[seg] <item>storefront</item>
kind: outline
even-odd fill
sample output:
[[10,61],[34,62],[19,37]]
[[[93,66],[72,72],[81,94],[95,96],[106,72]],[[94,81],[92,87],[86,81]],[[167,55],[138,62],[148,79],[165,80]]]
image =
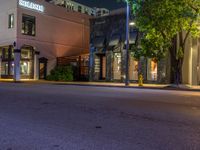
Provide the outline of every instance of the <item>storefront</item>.
[[57,57],[64,57],[75,56],[89,53],[89,20],[90,16],[76,12],[69,12],[64,8],[56,6],[45,1],[37,0],[15,0],[11,1],[5,0],[1,0],[0,5],[0,21],[1,19],[0,26],[0,72],[1,78],[7,78],[14,79],[17,81],[21,79],[45,79],[50,72],[57,64]]
[[[120,11],[113,13],[111,12],[110,16],[106,16],[98,18],[91,19],[90,24],[91,22],[91,32],[90,69],[90,81],[101,81],[124,82],[126,73],[126,33],[125,27],[126,19],[125,11]],[[141,35],[138,30],[134,26],[130,26],[129,45],[130,43],[129,56],[129,80],[134,83],[138,81],[139,75],[142,75],[145,83],[165,83],[169,82],[168,67],[168,58],[158,61],[155,60],[157,59],[141,57],[140,59],[134,57],[135,50],[130,48],[135,47],[141,42],[139,40]]]
[[[20,55],[20,74],[22,79],[33,79],[34,77],[34,52],[35,52],[33,48],[29,46],[25,46],[21,48]],[[13,78],[14,74],[15,63],[14,62],[14,50],[13,46],[3,46],[5,47],[0,47],[0,57],[1,55],[0,63],[1,65],[0,70],[1,74],[1,78]]]
[[129,59],[130,60],[129,69],[129,79],[133,81],[137,81],[138,80],[139,72],[139,61],[136,59],[131,55]]

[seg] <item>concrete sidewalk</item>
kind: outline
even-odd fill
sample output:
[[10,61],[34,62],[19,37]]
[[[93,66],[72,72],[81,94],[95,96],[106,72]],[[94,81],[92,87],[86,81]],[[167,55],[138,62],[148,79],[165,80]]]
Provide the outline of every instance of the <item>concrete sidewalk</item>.
[[[128,86],[124,86],[126,85],[124,83],[106,82],[76,82],[78,81],[72,82],[65,82],[55,81],[37,80],[21,80],[21,81],[17,83],[22,83],[39,84],[46,84],[63,85],[72,85],[85,86],[108,87],[112,87],[129,88],[134,88],[149,89],[153,89],[170,90],[175,90],[192,91],[199,91],[200,93],[200,86],[182,85],[176,86],[178,85],[162,84],[145,84],[142,86],[140,86],[136,83],[132,83]],[[0,79],[0,82],[8,82],[12,83],[15,81],[11,79]]]

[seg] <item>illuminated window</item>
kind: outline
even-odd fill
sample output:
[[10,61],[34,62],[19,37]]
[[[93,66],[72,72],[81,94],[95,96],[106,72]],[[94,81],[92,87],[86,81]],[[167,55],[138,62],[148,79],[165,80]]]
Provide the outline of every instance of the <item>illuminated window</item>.
[[22,17],[22,34],[26,35],[35,36],[36,32],[35,34],[36,26],[36,21],[34,20],[36,20],[34,16],[24,15]]
[[26,76],[31,75],[32,63],[33,62],[27,61],[21,61],[20,63],[20,67],[21,75],[28,75]]
[[157,71],[158,65],[156,60],[154,59],[148,59],[147,66],[147,80],[152,81],[157,81],[157,74],[158,72]]
[[8,62],[1,62],[1,75],[8,75]]
[[121,78],[121,53],[115,53],[114,56],[113,68],[114,78],[116,80],[120,80]]
[[0,68],[0,74],[4,76],[13,75],[14,73],[14,48],[11,46],[3,46],[5,47],[0,47],[0,56],[3,56],[1,57]]
[[21,52],[21,58],[24,59],[31,59],[32,57],[32,51],[31,51],[28,49],[22,49]]
[[23,47],[21,50],[21,56],[20,67],[21,75],[24,76],[31,76],[33,72],[33,50],[29,47]]
[[8,19],[8,28],[11,29],[9,28],[14,28],[14,14],[9,14]]
[[138,80],[138,70],[139,62],[135,59],[133,58],[135,57],[130,57],[129,72],[130,81],[131,80]]

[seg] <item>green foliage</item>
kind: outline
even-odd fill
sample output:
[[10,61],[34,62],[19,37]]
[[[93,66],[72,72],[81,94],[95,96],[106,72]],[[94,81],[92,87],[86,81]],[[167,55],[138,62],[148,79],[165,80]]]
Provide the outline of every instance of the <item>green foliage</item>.
[[140,32],[144,33],[141,43],[143,52],[139,52],[143,55],[151,57],[157,57],[158,59],[164,56],[166,52],[172,45],[172,39],[177,35],[181,33],[184,36],[179,36],[182,38],[180,44],[180,48],[177,52],[177,58],[183,58],[186,41],[191,34],[194,38],[200,36],[200,31],[198,27],[198,24],[200,12],[200,0],[129,0],[132,7],[133,12],[136,17],[136,25],[140,31]]
[[56,67],[51,71],[49,76],[47,76],[47,80],[54,81],[73,81],[73,70],[71,66],[59,66],[61,67]]

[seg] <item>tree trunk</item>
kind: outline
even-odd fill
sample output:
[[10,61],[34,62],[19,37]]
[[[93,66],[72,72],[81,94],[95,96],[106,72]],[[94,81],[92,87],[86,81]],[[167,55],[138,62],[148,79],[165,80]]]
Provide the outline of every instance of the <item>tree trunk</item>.
[[175,71],[175,80],[174,78],[175,81],[176,86],[177,85],[182,84],[182,74],[183,60],[181,57],[180,59],[176,60]]
[[177,37],[174,37],[172,40],[172,45],[170,49],[169,48],[170,55],[170,59],[171,63],[170,68],[171,69],[170,74],[170,83],[173,84],[176,82],[175,77],[176,76],[175,73],[176,75],[175,67],[174,67],[176,63],[176,51]]
[[173,41],[172,39],[172,47],[169,49],[171,57],[171,76],[170,78],[171,84],[175,84],[177,85],[182,84],[182,72],[183,62],[183,58],[177,58],[177,37],[174,37]]

